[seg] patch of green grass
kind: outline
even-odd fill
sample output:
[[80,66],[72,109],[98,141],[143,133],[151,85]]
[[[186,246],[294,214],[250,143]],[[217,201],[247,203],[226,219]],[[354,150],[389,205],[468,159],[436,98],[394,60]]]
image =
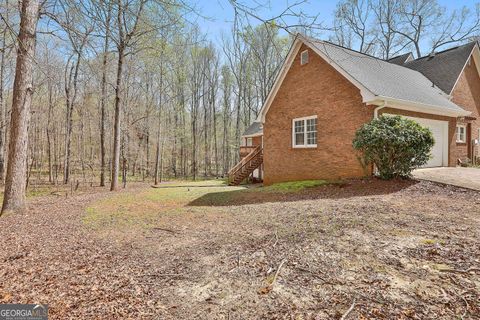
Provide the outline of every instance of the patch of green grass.
[[334,184],[335,182],[328,181],[324,180],[304,180],[302,181],[298,181],[279,183],[264,187],[256,189],[254,191],[271,192],[297,192],[309,188],[317,187],[330,184]]
[[[31,198],[41,196],[45,196],[51,194],[54,189],[54,187],[52,186],[41,186],[43,187],[30,188],[27,190],[26,195],[27,198]],[[4,193],[3,190],[0,193],[0,203],[3,202]]]
[[48,188],[43,188],[29,189],[27,192],[27,197],[32,197],[48,195],[52,193],[52,188],[50,187],[46,187]]
[[134,209],[137,207],[141,210],[145,207],[137,202],[138,198],[131,194],[124,194],[122,195],[116,195],[99,201],[86,208],[86,213],[82,220],[84,224],[94,228],[103,227],[122,227],[140,224],[144,224],[144,222],[149,216],[148,212],[145,211],[141,219],[137,216],[138,212]]
[[[221,198],[228,198],[231,191],[237,191],[246,189],[242,187],[232,187],[224,186],[225,182],[221,180],[212,180],[214,181],[184,182],[177,181],[170,183],[165,183],[156,188],[149,189],[139,192],[117,194],[93,203],[88,207],[82,220],[85,225],[94,228],[115,228],[119,229],[132,227],[147,228],[155,226],[156,222],[164,216],[181,214],[185,212],[189,203],[194,200],[211,193],[221,195]],[[193,211],[196,209],[189,207],[188,211]],[[205,209],[197,208],[205,212]]]
[[217,179],[215,180],[199,180],[195,181],[191,180],[177,180],[167,181],[157,185],[155,189],[166,189],[174,187],[198,187],[213,186],[211,187],[218,186],[226,186],[228,182],[224,179]]
[[[215,207],[245,203],[256,203],[271,199],[275,193],[286,193],[297,192],[310,188],[326,185],[332,183],[322,180],[301,181],[281,183],[266,187],[246,188],[242,186],[227,186],[224,180],[208,180],[203,181],[175,181],[163,183],[155,188],[129,193],[123,193],[114,195],[91,204],[87,209],[83,220],[84,224],[94,228],[113,228],[117,229],[128,228],[148,228],[154,226],[164,217],[189,213],[203,213],[219,209]],[[271,194],[262,196],[263,191]]]
[[421,242],[425,245],[433,245],[438,244],[445,245],[445,241],[444,240],[434,239],[423,239]]

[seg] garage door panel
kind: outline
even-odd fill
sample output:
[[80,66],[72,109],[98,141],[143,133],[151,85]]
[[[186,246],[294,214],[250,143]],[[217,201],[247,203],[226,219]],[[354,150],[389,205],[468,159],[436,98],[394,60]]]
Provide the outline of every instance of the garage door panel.
[[421,125],[430,129],[433,135],[435,141],[434,145],[431,150],[431,158],[424,167],[433,167],[448,166],[448,122],[444,121],[421,118],[412,117],[404,116],[406,118],[415,121]]
[[444,121],[433,120],[420,118],[410,118],[417,122],[421,125],[430,129],[433,135],[435,141],[434,145],[431,150],[431,158],[424,167],[434,167],[447,166],[448,164],[448,122]]

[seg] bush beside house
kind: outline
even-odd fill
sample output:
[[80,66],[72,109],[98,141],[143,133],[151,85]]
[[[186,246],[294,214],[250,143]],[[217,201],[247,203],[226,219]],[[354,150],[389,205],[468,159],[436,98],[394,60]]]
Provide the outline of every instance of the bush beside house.
[[378,176],[382,179],[389,179],[401,177],[409,177],[412,171],[417,168],[426,164],[430,157],[430,151],[434,144],[434,139],[430,130],[422,126],[416,122],[399,116],[381,116],[370,121],[357,130],[353,143],[353,147],[362,153],[363,162],[369,164],[374,164],[376,168]]

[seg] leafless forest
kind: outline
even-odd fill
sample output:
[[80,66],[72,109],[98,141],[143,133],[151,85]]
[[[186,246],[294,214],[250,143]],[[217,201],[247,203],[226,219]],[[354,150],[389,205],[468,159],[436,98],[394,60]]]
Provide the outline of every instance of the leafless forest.
[[479,5],[453,9],[444,8],[436,0],[344,0],[338,3],[331,23],[322,21],[320,13],[305,13],[300,10],[305,1],[300,1],[286,6],[283,12],[268,14],[268,4],[230,0],[228,8],[235,14],[230,26],[219,39],[213,40],[202,28],[202,20],[216,18],[204,16],[195,1],[175,0],[0,0],[0,180],[5,183],[4,210],[24,207],[26,186],[37,184],[109,185],[114,191],[129,181],[142,180],[157,183],[163,179],[182,178],[222,177],[237,160],[241,133],[255,119],[273,84],[293,37],[298,32],[320,37],[342,45],[386,59],[410,51],[419,56],[470,40],[480,33]]

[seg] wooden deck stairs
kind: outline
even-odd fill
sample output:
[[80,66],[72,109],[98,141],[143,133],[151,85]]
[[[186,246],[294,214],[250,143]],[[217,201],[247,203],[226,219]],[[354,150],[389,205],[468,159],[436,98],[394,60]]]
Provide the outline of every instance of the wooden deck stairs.
[[254,170],[260,167],[263,162],[263,150],[262,146],[257,146],[246,156],[239,161],[228,173],[228,177],[229,185],[238,185],[244,180],[252,174]]

